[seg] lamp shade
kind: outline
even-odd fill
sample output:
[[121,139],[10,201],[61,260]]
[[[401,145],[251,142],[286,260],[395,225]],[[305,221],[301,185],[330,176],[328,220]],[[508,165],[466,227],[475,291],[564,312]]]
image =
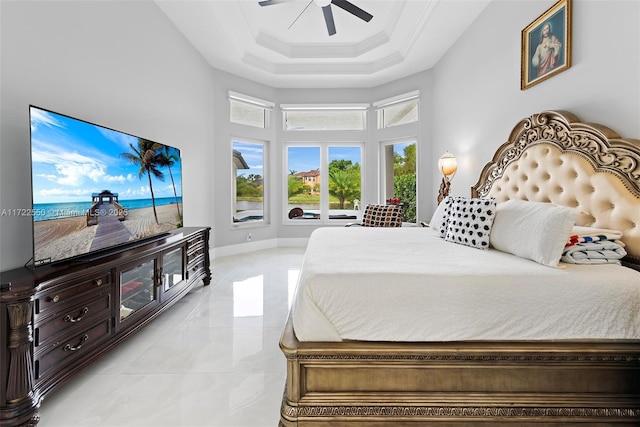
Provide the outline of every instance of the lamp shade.
[[454,155],[446,151],[441,157],[438,162],[439,169],[444,176],[448,177],[454,174],[457,170],[457,161]]

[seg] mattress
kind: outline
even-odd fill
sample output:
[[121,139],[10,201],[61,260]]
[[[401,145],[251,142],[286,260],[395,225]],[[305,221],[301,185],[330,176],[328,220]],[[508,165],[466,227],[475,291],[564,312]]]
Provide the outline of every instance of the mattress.
[[481,250],[445,241],[429,228],[409,227],[399,228],[347,227],[317,229],[311,235],[303,261],[291,310],[291,318],[296,336],[301,341],[343,341],[347,340],[388,341],[551,340],[640,339],[640,272],[617,265],[580,265],[560,263],[560,268],[551,268],[495,249]]

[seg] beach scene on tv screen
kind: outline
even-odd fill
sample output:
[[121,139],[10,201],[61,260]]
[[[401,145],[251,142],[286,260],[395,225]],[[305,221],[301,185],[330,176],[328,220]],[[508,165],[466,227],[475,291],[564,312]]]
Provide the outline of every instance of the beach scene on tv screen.
[[182,226],[182,199],[181,162],[179,150],[175,148],[31,106],[30,113],[31,124],[33,221],[34,229],[34,256],[35,266],[82,255],[167,232]]

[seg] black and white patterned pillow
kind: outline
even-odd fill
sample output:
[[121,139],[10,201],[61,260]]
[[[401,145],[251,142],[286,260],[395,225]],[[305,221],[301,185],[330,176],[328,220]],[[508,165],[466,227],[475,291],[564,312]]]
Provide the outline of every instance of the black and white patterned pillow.
[[445,240],[460,244],[469,246],[480,249],[489,249],[490,234],[496,210],[496,200],[492,198],[491,199],[465,198],[459,198],[452,203],[445,239]]
[[442,200],[440,204],[437,208],[429,226],[439,232],[439,237],[445,238],[447,230],[451,212],[452,204],[459,198],[457,197],[448,196]]

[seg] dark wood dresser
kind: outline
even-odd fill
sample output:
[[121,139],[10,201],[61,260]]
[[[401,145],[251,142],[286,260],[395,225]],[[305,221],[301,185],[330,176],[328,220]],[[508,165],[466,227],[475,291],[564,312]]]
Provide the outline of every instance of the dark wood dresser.
[[185,227],[153,240],[111,250],[96,257],[36,268],[20,268],[0,273],[2,288],[0,292],[0,426],[36,426],[39,420],[38,409],[43,398],[63,382],[143,327],[200,283],[208,285],[211,279],[209,253],[210,228]]

